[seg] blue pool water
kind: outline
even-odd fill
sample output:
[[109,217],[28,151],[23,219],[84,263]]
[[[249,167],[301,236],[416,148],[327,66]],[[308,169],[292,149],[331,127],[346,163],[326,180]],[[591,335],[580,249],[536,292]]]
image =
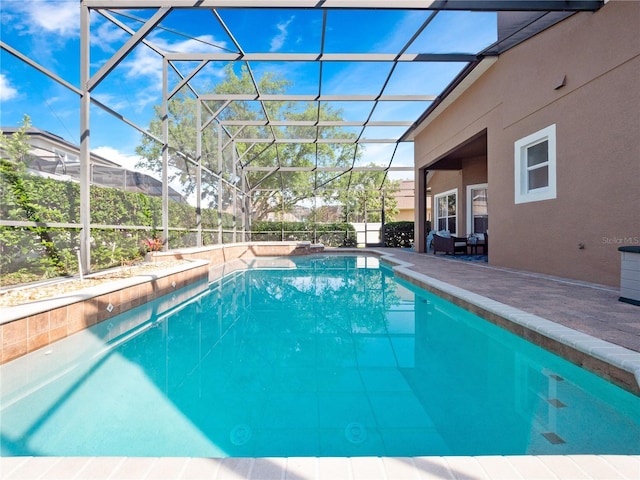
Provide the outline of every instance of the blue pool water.
[[209,285],[204,283],[138,308],[33,354],[2,366],[0,425],[2,455],[123,456],[377,456],[606,453],[640,454],[640,399],[565,361],[441,299],[400,280],[374,258],[335,255],[273,260],[273,267],[232,273]]

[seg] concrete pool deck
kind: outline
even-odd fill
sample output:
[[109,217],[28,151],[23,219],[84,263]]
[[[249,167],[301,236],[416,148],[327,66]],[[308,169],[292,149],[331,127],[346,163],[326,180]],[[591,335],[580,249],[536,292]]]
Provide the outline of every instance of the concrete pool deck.
[[[354,479],[448,479],[452,480],[543,479],[640,479],[640,456],[596,455],[570,455],[563,456],[416,457],[410,458],[365,457],[347,458],[238,458],[216,459],[192,458],[112,458],[8,457],[0,458],[0,479],[43,479],[236,479]],[[640,352],[640,307],[618,302],[619,291],[615,288],[493,267],[486,265],[400,250],[383,248],[374,250],[403,263],[402,269],[442,282],[495,302],[520,310],[635,352]]]

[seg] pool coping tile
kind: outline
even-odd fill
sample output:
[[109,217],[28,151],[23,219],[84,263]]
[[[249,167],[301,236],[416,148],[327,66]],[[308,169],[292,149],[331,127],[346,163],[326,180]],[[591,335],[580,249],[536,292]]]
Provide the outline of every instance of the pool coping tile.
[[350,460],[352,475],[353,480],[366,480],[372,478],[384,478],[385,472],[385,468],[380,457],[355,457]]
[[72,457],[56,463],[44,474],[42,478],[46,478],[48,480],[66,480],[73,479],[77,474],[80,471],[88,464],[91,458],[83,457]]
[[[623,480],[626,478],[622,473],[618,471],[608,462],[606,460],[599,457],[579,457],[579,462],[574,460],[579,456],[573,455],[568,455],[569,458],[580,464],[580,468],[586,471],[592,479],[614,480],[618,479]],[[638,472],[640,475],[640,470]]]
[[457,480],[456,476],[444,457],[428,457],[424,456],[422,457],[412,457],[412,464],[419,474],[421,479]]
[[284,480],[298,480],[302,478],[310,479],[317,479],[319,474],[319,465],[318,467],[319,459],[316,457],[289,457],[287,460],[286,472],[285,473]]
[[[217,475],[222,463],[222,459],[202,458],[189,458],[183,466],[180,476],[175,478],[186,480],[208,480],[218,478]],[[181,459],[183,462],[185,459]]]
[[178,479],[186,466],[188,459],[181,460],[173,458],[158,458],[151,466],[145,477],[145,480],[164,480],[168,478],[173,479]]
[[54,480],[61,477],[70,480],[125,479],[150,480],[155,478],[193,480],[273,479],[294,480],[380,479],[425,480],[496,480],[541,479],[568,480],[583,479],[606,480],[637,480],[640,472],[640,456],[606,455],[519,456],[397,457],[332,457],[230,458],[134,457],[0,457],[0,470],[3,480]]
[[623,478],[631,480],[637,480],[640,476],[640,456],[608,455],[601,455],[600,457],[615,469],[619,473],[621,474]]
[[[117,478],[112,476],[119,468],[122,463],[126,461],[126,457],[91,457],[89,462],[78,473],[73,479],[90,480],[107,480],[110,478]],[[65,461],[70,460],[74,457],[65,457]],[[38,456],[33,458],[37,460]]]

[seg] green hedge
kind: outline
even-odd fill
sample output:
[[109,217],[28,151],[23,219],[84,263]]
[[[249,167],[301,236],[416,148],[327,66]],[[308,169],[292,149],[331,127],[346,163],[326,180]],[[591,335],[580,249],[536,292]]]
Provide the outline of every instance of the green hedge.
[[251,229],[253,241],[307,241],[321,243],[328,247],[351,246],[356,246],[356,233],[354,228],[351,224],[345,223],[324,223],[302,222],[262,221],[257,221],[252,224]]
[[408,221],[401,221],[397,222],[392,222],[385,224],[385,237],[384,241],[385,247],[398,247],[407,248],[412,246],[414,241],[414,222]]
[[[148,229],[107,229],[91,228],[91,269],[98,270],[119,265],[141,256],[144,252],[141,246],[143,239],[150,237],[157,238],[161,237],[162,209],[161,198],[114,188],[90,186],[91,224],[148,227]],[[42,226],[33,227],[0,227],[0,272],[3,285],[78,273],[77,252],[80,242],[80,229]],[[80,187],[78,182],[63,181],[27,174],[22,165],[2,159],[0,165],[0,218],[10,221],[80,223]],[[255,240],[282,240],[282,231],[285,230],[285,240],[314,241],[330,246],[355,246],[355,231],[351,225],[342,223],[326,224],[314,224],[306,222],[256,222],[253,226]],[[173,248],[196,246],[196,233],[188,231],[196,225],[196,208],[186,203],[169,202],[169,228],[169,244]],[[233,214],[223,213],[220,219],[216,209],[201,209],[202,227],[216,232],[203,232],[203,244],[208,245],[233,241],[233,233],[217,231],[220,224],[226,230],[231,230],[237,219]]]
[[[91,270],[98,270],[122,264],[143,255],[141,244],[146,237],[161,237],[162,211],[162,199],[145,194],[98,186],[90,186],[91,224],[147,227],[147,229],[91,229]],[[80,228],[59,228],[42,225],[34,227],[0,227],[0,266],[1,284],[6,285],[63,275],[75,274],[78,270],[77,256],[80,240]],[[4,159],[0,159],[0,218],[9,221],[24,221],[40,223],[80,223],[80,187],[78,182],[56,180],[25,173],[23,165]],[[252,240],[281,240],[284,229],[284,240],[308,241],[322,243],[327,246],[356,246],[356,233],[352,225],[344,223],[318,224],[306,222],[254,222]],[[169,244],[171,248],[196,246],[196,233],[187,230],[196,226],[196,208],[186,203],[169,202],[169,228]],[[201,209],[202,228],[216,231],[203,233],[203,245],[233,242],[233,234],[227,231],[220,234],[219,225],[226,230],[231,230],[237,219],[231,213],[223,213],[220,219],[216,209]]]
[[[134,226],[148,227],[148,230],[118,229],[92,229],[91,253],[92,271],[119,265],[142,255],[141,243],[144,238],[161,236],[162,212],[162,199],[139,193],[98,186],[90,186],[91,224]],[[76,252],[79,246],[79,228],[57,228],[44,226],[33,227],[0,227],[0,270],[3,285],[76,273],[78,269]],[[80,223],[80,186],[77,182],[63,181],[27,174],[22,165],[5,159],[0,159],[0,218],[10,221]],[[196,225],[196,208],[185,203],[169,202],[169,226],[180,230],[170,230],[169,241],[172,248],[195,246],[195,233],[186,231]],[[215,209],[203,209],[202,216],[204,228],[218,228],[218,214]],[[233,224],[234,216],[224,213],[222,219],[224,223]]]

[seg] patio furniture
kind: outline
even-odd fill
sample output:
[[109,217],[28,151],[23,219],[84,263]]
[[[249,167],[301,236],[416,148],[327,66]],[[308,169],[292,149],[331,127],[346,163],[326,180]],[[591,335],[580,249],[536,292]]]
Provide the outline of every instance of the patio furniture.
[[432,243],[433,252],[435,255],[438,251],[454,255],[457,253],[466,254],[467,252],[467,239],[463,237],[459,237],[443,234],[439,232],[435,234],[434,233]]
[[474,234],[467,239],[467,245],[469,248],[471,254],[479,254],[478,247],[481,247],[481,255],[488,255],[488,235],[485,231],[485,233]]

